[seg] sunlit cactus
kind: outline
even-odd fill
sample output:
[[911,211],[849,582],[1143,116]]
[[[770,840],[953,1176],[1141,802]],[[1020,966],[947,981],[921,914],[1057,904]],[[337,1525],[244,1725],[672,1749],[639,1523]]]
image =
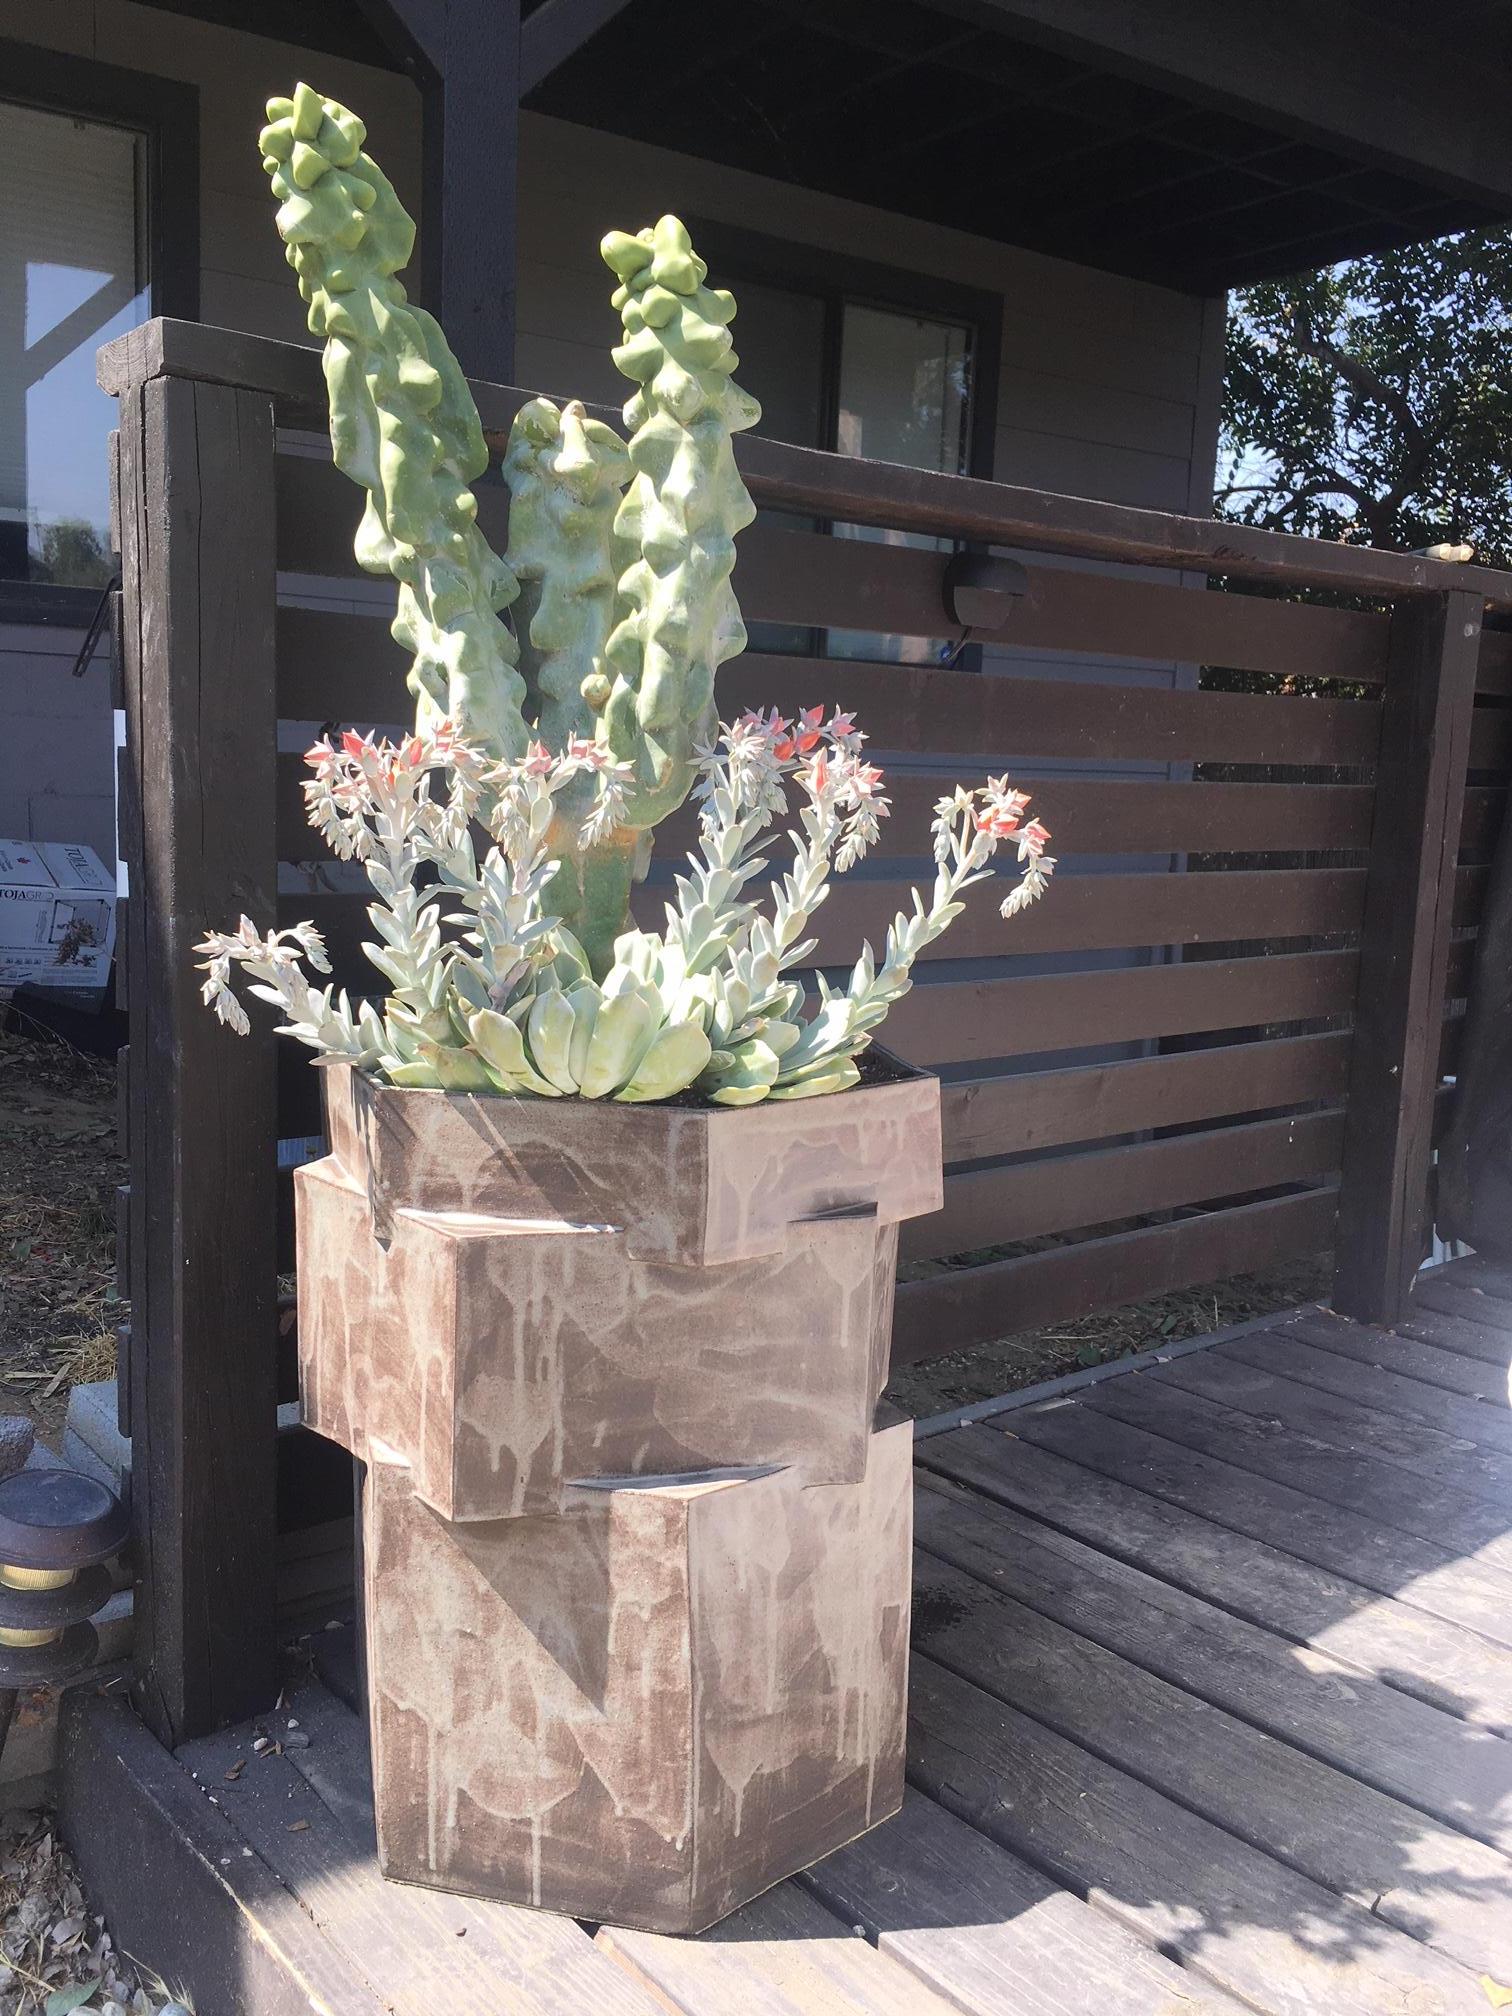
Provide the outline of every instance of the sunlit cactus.
[[621,282],[613,298],[622,315],[625,341],[612,352],[617,369],[641,387],[624,408],[635,472],[614,526],[621,615],[607,646],[610,687],[602,694],[607,738],[617,757],[633,764],[638,788],[630,815],[635,824],[652,825],[681,803],[692,781],[695,748],[709,741],[716,667],[745,648],[746,636],[730,581],[735,558],[734,535],[753,520],[756,510],[734,464],[732,435],[757,423],[761,408],[732,382],[736,358],[727,326],[736,311],[731,294],[704,286],[707,269],[678,219],[666,217],[634,238],[616,231],[603,240],[602,255]]
[[397,275],[411,257],[416,229],[382,170],[363,149],[365,126],[355,115],[300,83],[291,98],[272,99],[259,145],[280,207],[276,221],[309,311],[309,328],[323,340],[334,461],[368,492],[354,550],[364,569],[391,574],[400,585],[394,636],[414,654],[409,679],[420,723],[444,718],[501,756],[518,754],[528,741],[514,635],[498,616],[517,596],[516,580],[477,528],[473,484],[490,460],[476,409],[456,361],[435,318],[410,303]]
[[473,485],[490,459],[475,405],[438,323],[409,302],[398,275],[413,253],[414,225],[384,174],[364,149],[365,127],[352,113],[301,83],[291,98],[271,100],[260,147],[279,205],[277,223],[324,351],[335,462],[368,492],[355,549],[359,563],[400,583],[394,636],[414,654],[409,679],[420,729],[444,719],[495,758],[515,759],[537,740],[556,753],[591,737],[631,767],[620,823],[587,845],[573,820],[583,793],[572,793],[553,844],[561,865],[553,901],[579,934],[596,972],[608,970],[636,874],[644,874],[652,829],[683,803],[714,725],[713,674],[746,640],[730,583],[735,533],[755,515],[731,454],[732,433],[755,423],[760,409],[731,382],[733,297],[705,286],[706,269],[676,218],[603,242],[625,328],[614,361],[640,387],[626,408],[630,446],[578,405],[531,400],[516,418],[502,465],[511,487],[510,552],[501,560],[478,529]]

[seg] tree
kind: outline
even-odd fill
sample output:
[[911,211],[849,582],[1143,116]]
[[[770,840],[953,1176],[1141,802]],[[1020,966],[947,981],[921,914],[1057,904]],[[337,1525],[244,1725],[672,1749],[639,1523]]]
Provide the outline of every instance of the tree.
[[1512,231],[1477,231],[1353,260],[1319,272],[1255,284],[1236,293],[1231,304],[1217,507],[1221,515],[1272,528],[1408,551],[1441,542],[1468,542],[1490,564],[1512,562]]

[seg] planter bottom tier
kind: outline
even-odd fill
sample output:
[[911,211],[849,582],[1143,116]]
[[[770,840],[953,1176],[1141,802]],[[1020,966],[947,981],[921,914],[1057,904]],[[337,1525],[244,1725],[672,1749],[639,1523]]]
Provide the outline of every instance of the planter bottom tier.
[[873,1434],[861,1483],[808,1485],[794,1468],[608,1481],[571,1488],[559,1516],[448,1523],[415,1495],[408,1463],[380,1442],[371,1445],[364,1536],[374,1777],[381,1867],[399,1879],[665,1932],[695,1932],[897,1811],[902,1799],[911,1520],[911,1430],[906,1423]]

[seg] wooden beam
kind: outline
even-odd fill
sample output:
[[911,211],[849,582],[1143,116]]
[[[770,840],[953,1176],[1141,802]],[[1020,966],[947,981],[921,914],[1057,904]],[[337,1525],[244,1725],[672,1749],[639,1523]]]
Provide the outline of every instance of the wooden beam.
[[1389,1327],[1404,1313],[1410,1282],[1425,1252],[1434,1102],[1439,1082],[1439,1046],[1481,624],[1480,597],[1458,590],[1429,602],[1401,605],[1392,618],[1349,1089],[1333,1305],[1343,1314]]
[[[1158,7],[1129,7],[1124,0],[932,0],[938,11],[1050,48],[1099,70],[1128,77],[1194,102],[1230,111],[1245,121],[1338,149],[1348,158],[1392,168],[1456,196],[1512,208],[1512,144],[1503,114],[1508,77],[1472,36],[1445,34],[1436,18],[1425,11],[1411,27],[1372,18],[1367,35],[1351,9],[1319,9],[1305,0],[1269,0],[1265,8],[1226,6],[1216,22],[1210,0],[1162,0]],[[1294,60],[1299,47],[1308,51],[1305,63]]]
[[520,0],[446,0],[439,76],[423,92],[421,257],[423,299],[440,321],[465,373],[503,381],[513,376],[516,335],[518,119],[520,44]]
[[[1479,594],[1492,608],[1512,610],[1512,573],[1239,525],[850,457],[745,434],[736,450],[742,473],[759,504],[807,515],[1047,551],[1374,597],[1431,597],[1453,587]],[[100,348],[99,383],[111,394],[163,375],[265,390],[276,402],[280,424],[321,425],[327,402],[319,352],[305,346],[159,317]],[[486,434],[501,448],[514,415],[530,392],[498,382],[472,383]],[[609,408],[588,409],[600,417],[618,419]]]
[[218,1028],[201,1003],[191,948],[207,928],[231,926],[243,911],[265,929],[276,917],[273,791],[275,749],[273,409],[266,394],[160,379],[122,399],[120,438],[124,675],[130,793],[123,805],[123,842],[130,878],[128,938],[133,1054],[129,1096],[134,1566],[137,1571],[134,1698],[153,1729],[172,1743],[266,1707],[276,1694],[275,1567],[275,1169],[269,1147],[276,1130],[274,1035],[264,1019],[245,1040]]
[[545,0],[521,25],[520,96],[524,99],[623,10],[629,0]]

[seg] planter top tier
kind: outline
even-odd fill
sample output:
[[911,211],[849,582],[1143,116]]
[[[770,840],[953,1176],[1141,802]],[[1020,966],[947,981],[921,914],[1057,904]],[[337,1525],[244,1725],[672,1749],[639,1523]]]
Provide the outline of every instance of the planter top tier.
[[388,1087],[345,1064],[323,1070],[330,1153],[346,1179],[366,1189],[380,1238],[394,1208],[617,1227],[632,1258],[704,1265],[755,1258],[782,1250],[793,1222],[834,1214],[865,1213],[885,1225],[939,1210],[943,1200],[938,1081],[890,1063],[875,1080],[842,1094],[744,1109],[515,1098]]

